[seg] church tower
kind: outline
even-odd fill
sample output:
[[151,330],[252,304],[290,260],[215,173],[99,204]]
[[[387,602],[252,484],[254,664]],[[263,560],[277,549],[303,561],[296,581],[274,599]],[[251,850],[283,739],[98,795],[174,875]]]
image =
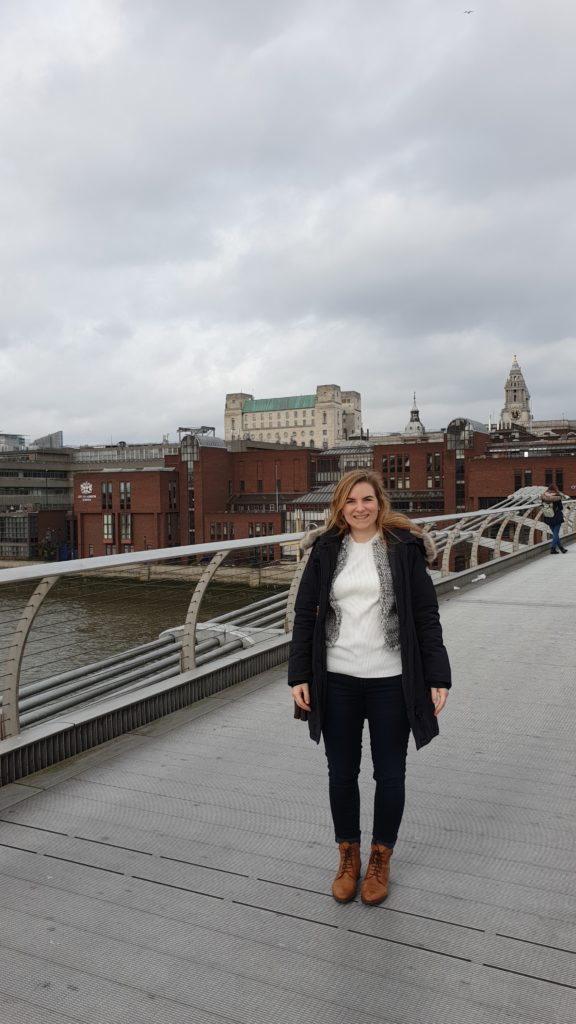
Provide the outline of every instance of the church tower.
[[419,411],[416,401],[416,395],[414,392],[414,399],[412,409],[411,408],[410,420],[406,426],[404,434],[415,436],[421,436],[425,434],[425,426],[420,422]]
[[512,367],[505,385],[505,403],[500,416],[500,427],[509,429],[519,425],[527,429],[531,429],[532,421],[532,416],[530,408],[530,395],[523,376],[521,368],[517,361],[516,355],[514,355]]

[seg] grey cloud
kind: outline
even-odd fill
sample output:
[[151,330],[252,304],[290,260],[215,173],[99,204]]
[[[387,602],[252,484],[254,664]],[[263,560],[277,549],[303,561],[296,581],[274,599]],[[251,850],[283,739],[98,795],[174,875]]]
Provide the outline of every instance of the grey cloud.
[[9,86],[1,91],[0,262],[4,296],[0,317],[0,349],[4,354],[0,392],[5,428],[37,435],[62,426],[70,439],[157,436],[174,429],[174,417],[221,424],[225,392],[243,387],[258,394],[304,393],[329,380],[363,391],[366,425],[390,430],[405,423],[415,387],[427,426],[442,425],[454,414],[497,415],[513,351],[517,350],[542,416],[573,407],[569,377],[573,371],[574,145],[566,108],[576,75],[570,46],[576,15],[566,4],[485,0],[472,19],[451,6],[406,0],[391,3],[309,0],[282,6],[262,0],[170,0],[98,0],[77,7],[55,0],[48,19],[33,2],[8,0],[0,12],[3,38],[11,40],[0,69]]

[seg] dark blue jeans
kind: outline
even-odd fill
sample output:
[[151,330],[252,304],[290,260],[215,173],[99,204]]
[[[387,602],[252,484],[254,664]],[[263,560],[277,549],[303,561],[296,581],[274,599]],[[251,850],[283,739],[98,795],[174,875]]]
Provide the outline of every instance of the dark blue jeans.
[[552,533],[551,546],[551,550],[559,549],[560,545],[560,537],[561,523],[557,523],[559,524],[551,525],[550,528]]
[[409,727],[402,690],[402,676],[373,679],[359,678],[328,672],[327,699],[323,728],[323,735],[329,771],[329,794],[336,841],[360,842],[360,798],[358,780],[360,770],[364,721],[368,719],[373,765],[373,777],[376,782],[372,841],[394,847],[404,810],[405,794],[405,772]]

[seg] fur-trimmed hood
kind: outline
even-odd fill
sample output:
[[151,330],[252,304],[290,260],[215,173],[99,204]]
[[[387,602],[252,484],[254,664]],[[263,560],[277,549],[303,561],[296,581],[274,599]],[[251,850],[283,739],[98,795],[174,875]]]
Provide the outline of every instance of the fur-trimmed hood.
[[[432,564],[435,560],[437,556],[437,549],[434,541],[428,532],[418,532],[406,530],[400,531],[404,536],[402,540],[422,543],[424,548],[425,557],[428,564]],[[333,537],[337,535],[335,530],[328,531],[326,527],[318,527],[307,532],[300,542],[299,547],[302,554],[311,548],[320,537],[327,535]]]

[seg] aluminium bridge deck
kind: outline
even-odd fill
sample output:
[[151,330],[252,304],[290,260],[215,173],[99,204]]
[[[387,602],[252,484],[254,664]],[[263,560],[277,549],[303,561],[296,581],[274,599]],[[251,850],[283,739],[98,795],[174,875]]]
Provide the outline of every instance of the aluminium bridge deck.
[[[442,615],[456,683],[442,721],[442,737],[410,759],[406,816],[392,864],[392,892],[383,907],[337,906],[328,894],[336,857],[327,810],[324,757],[291,717],[282,670],[275,670],[68,762],[0,790],[0,1021],[4,1024],[374,1024],[567,1024],[576,1020],[576,707],[575,668],[576,546],[565,557],[542,558],[498,578],[475,584],[442,600]],[[370,792],[369,765],[365,764],[363,788]]]

